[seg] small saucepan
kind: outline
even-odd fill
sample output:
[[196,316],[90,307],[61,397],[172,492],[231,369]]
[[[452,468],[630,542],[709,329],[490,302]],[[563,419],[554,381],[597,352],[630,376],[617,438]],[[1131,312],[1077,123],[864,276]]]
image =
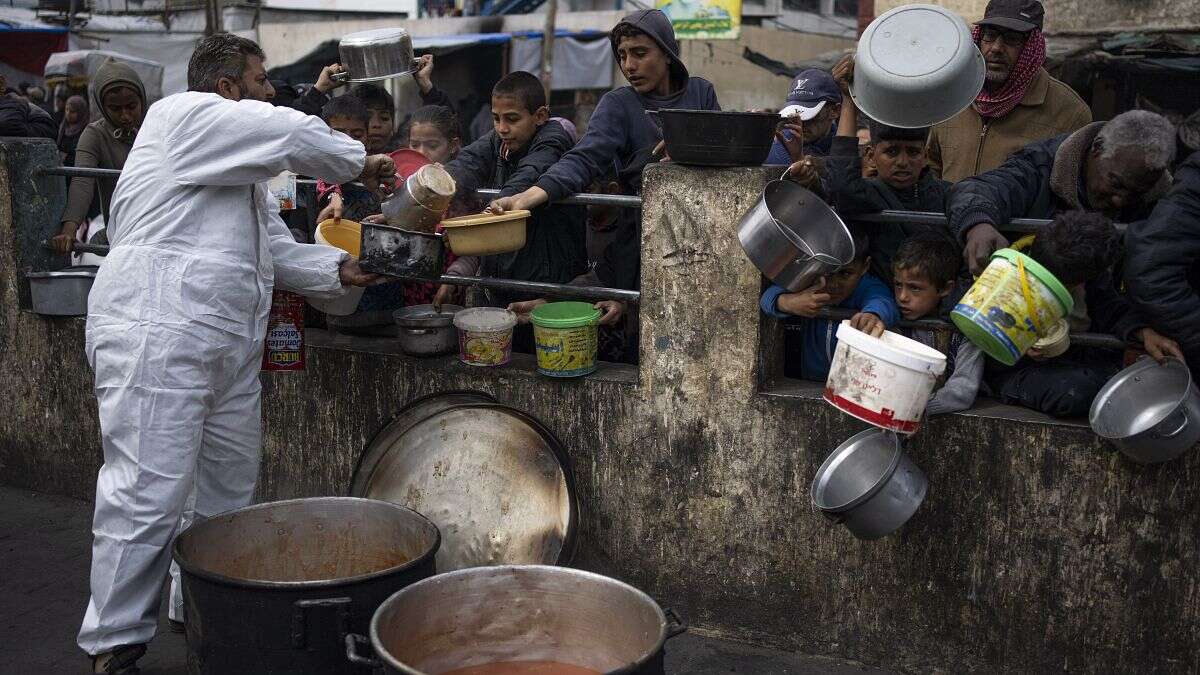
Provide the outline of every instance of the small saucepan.
[[397,326],[399,346],[405,353],[415,356],[440,356],[456,352],[458,348],[458,339],[457,330],[453,324],[454,315],[464,308],[456,305],[443,305],[438,311],[432,304],[405,307],[394,312],[393,317]]

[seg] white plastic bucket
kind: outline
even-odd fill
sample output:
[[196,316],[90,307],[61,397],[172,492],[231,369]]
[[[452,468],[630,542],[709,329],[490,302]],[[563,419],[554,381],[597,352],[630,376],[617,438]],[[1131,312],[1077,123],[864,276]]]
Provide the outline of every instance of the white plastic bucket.
[[[331,218],[319,224],[315,232],[315,240],[317,244],[338,248],[357,258],[359,252],[359,231],[361,226],[358,222],[342,219],[336,223]],[[354,313],[365,289],[361,287],[348,287],[342,295],[332,299],[320,298],[307,298],[308,303],[320,311],[333,316],[347,316]]]
[[826,384],[824,395],[826,401],[848,414],[883,429],[911,435],[917,431],[929,397],[946,366],[946,357],[938,351],[898,334],[886,331],[882,337],[876,338],[850,327],[848,320],[839,325],[836,335],[839,341]]

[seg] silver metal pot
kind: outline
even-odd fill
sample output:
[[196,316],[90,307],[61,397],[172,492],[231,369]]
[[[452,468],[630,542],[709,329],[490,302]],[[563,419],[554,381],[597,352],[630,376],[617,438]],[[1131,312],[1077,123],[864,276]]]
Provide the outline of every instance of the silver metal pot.
[[606,674],[661,674],[665,641],[685,631],[687,626],[670,610],[664,611],[646,593],[614,579],[575,569],[534,565],[477,568],[447,573],[411,586],[387,599],[371,619],[370,641],[379,661],[364,659],[356,654],[357,645],[367,641],[363,636],[348,636],[347,652],[353,662],[383,666],[387,672],[408,675],[423,675],[483,664],[516,661],[547,661],[587,668]]
[[1094,400],[1089,413],[1090,426],[1097,435],[1110,441],[1125,455],[1135,462],[1145,464],[1165,462],[1178,457],[1200,441],[1200,399],[1188,368],[1182,361],[1171,359],[1161,365],[1148,357],[1122,370],[1105,385]]
[[346,68],[349,82],[356,83],[373,82],[410,75],[416,64],[410,35],[405,29],[397,27],[369,30],[349,34],[343,37],[339,44],[340,64]]
[[78,266],[57,271],[25,273],[30,285],[32,308],[35,313],[53,316],[83,316],[87,314],[88,297],[97,273],[98,268],[94,266]]
[[810,491],[812,505],[835,523],[843,523],[858,539],[871,540],[885,536],[895,531],[911,518],[925,498],[928,487],[927,477],[903,451],[899,438],[895,433],[879,429],[870,429],[852,437],[838,447],[823,463],[817,472]]
[[853,260],[855,256],[854,244],[848,228],[837,215],[820,197],[791,181],[770,182],[765,188],[759,201],[743,215],[738,228],[739,242],[749,258],[766,277],[789,291],[798,291],[812,285],[821,276],[830,274]]
[[360,257],[359,262],[362,269],[369,272],[410,279],[437,281],[444,271],[445,248],[443,235],[433,233],[415,232],[387,225],[363,222],[361,226]]
[[433,232],[436,226],[442,219],[454,194],[455,186],[454,180],[443,168],[433,165],[427,165],[410,175],[388,200],[382,203],[381,210],[388,225],[411,231],[422,232]]
[[458,339],[457,330],[452,323],[454,315],[464,308],[456,305],[443,305],[440,312],[431,305],[418,305],[403,308],[395,311],[393,317],[398,329],[398,343],[405,353],[415,356],[438,356],[456,352],[458,348]]

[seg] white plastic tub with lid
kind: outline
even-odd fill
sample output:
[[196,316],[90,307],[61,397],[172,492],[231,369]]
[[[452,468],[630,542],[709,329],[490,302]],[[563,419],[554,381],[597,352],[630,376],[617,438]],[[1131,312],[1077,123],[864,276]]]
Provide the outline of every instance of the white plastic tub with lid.
[[930,395],[939,377],[946,369],[946,357],[938,351],[896,333],[885,331],[882,337],[876,338],[851,327],[848,321],[842,321],[837,330],[838,343],[828,377],[824,394],[825,400],[846,413],[883,429],[907,434],[916,433]]

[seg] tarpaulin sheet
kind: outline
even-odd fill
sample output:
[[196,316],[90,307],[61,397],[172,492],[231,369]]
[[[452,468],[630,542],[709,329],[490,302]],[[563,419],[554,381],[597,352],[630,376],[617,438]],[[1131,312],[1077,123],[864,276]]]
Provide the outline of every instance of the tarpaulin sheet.
[[[613,84],[614,61],[609,40],[605,39],[582,40],[572,37],[555,37],[551,83],[553,90],[590,89],[611,89]],[[510,72],[526,71],[537,74],[540,70],[542,49],[542,38],[539,33],[536,38],[524,38],[513,41],[510,54]]]

